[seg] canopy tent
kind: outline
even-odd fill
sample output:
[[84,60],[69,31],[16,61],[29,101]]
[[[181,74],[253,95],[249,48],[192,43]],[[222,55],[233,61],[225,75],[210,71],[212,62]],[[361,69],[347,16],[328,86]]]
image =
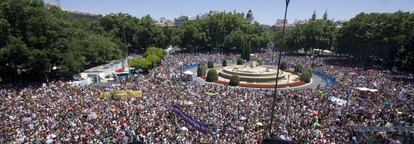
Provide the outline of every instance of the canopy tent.
[[259,126],[263,126],[263,123],[259,122],[257,122],[256,125]]
[[186,75],[193,75],[194,73],[192,71],[188,70],[183,73]]
[[336,97],[333,96],[329,98],[330,101],[335,103],[341,106],[344,105],[348,104],[347,103],[347,101],[342,99],[340,99]]
[[375,89],[371,89],[366,87],[357,87],[355,88],[361,91],[367,91],[372,92],[376,92],[379,90]]
[[124,72],[126,70],[122,67],[120,67],[115,70],[115,71],[119,73],[120,72]]
[[181,127],[181,130],[184,131],[188,131],[188,128],[186,127]]

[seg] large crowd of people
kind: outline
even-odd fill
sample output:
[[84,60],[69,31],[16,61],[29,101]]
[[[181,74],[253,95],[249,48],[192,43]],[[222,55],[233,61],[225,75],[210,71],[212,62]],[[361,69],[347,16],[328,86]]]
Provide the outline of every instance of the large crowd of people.
[[[148,74],[137,77],[134,81],[115,86],[94,86],[79,87],[71,86],[63,82],[52,82],[43,86],[5,87],[0,90],[0,143],[127,143],[139,141],[145,143],[256,143],[261,141],[266,137],[271,115],[273,89],[254,89],[235,87],[219,84],[182,81],[177,79],[185,65],[194,64],[211,60],[219,64],[224,57],[231,63],[236,61],[237,55],[203,54],[186,54],[174,53],[166,56],[161,65],[154,69]],[[287,56],[282,59],[291,64],[299,63],[316,71],[323,71],[336,79],[336,85],[319,89],[293,89],[281,90],[276,102],[275,109],[272,135],[276,138],[302,143],[342,143],[356,141],[367,143],[414,143],[414,136],[412,131],[400,132],[376,132],[367,134],[363,137],[352,132],[351,127],[391,127],[395,126],[414,127],[414,87],[413,82],[394,78],[391,72],[384,70],[363,70],[362,68],[331,65],[325,63],[323,58],[318,58],[302,56]],[[101,99],[101,94],[106,91],[123,90],[143,90],[143,98],[129,98],[118,100],[109,100]],[[192,127],[179,116],[170,111],[173,105],[181,105],[182,111],[194,119],[208,125],[208,133],[203,133]],[[258,59],[266,64],[276,64],[275,53],[268,52],[257,54]],[[364,87],[379,90],[375,92],[361,91],[355,87]],[[332,97],[346,101],[345,105],[331,101]],[[208,96],[206,93],[217,93],[217,96]]]

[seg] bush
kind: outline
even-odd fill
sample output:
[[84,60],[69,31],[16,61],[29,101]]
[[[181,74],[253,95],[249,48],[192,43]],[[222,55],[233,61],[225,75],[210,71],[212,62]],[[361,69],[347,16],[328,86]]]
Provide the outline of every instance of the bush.
[[295,66],[295,68],[294,72],[297,73],[302,73],[303,69],[302,65],[298,64]]
[[203,64],[198,64],[197,71],[197,76],[202,77],[204,77],[206,75],[206,71],[207,69],[205,65]]
[[157,64],[159,64],[161,62],[161,58],[159,56],[151,54],[152,55],[148,55],[144,58],[147,60],[151,62],[151,63],[155,63],[154,62]]
[[222,66],[227,66],[227,62],[226,59],[223,59],[222,64]]
[[213,82],[217,80],[218,80],[218,75],[216,70],[214,69],[210,69],[207,74],[207,76],[206,81],[209,82]]
[[212,61],[208,61],[207,65],[209,69],[210,68],[214,68],[214,63]]
[[282,61],[280,65],[280,69],[283,70],[287,70],[288,66],[287,62],[286,61]]
[[243,59],[239,58],[237,60],[237,65],[243,65],[244,61],[243,63]]
[[147,71],[148,69],[152,64],[151,62],[146,59],[142,58],[136,58],[134,59],[133,59],[130,61],[129,62],[130,67],[142,69],[142,70]]
[[309,83],[312,77],[312,71],[310,69],[306,69],[302,74],[302,81],[307,82],[305,83]]
[[231,86],[238,86],[240,82],[240,80],[237,74],[235,74],[233,75],[232,76],[230,79],[229,84]]

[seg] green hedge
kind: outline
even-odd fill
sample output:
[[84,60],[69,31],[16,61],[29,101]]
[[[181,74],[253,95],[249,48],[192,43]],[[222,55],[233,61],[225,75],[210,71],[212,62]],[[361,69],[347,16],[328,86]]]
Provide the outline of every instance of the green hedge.
[[302,81],[307,82],[305,83],[309,83],[311,81],[312,75],[312,71],[310,69],[306,69],[302,74]]
[[207,69],[205,65],[200,63],[199,65],[198,63],[197,72],[197,76],[202,77],[204,77],[206,75],[206,71]]
[[288,63],[286,61],[282,61],[280,67],[281,70],[287,70],[288,66]]
[[294,72],[297,73],[302,73],[303,72],[303,68],[302,65],[298,64],[295,66],[295,68]]
[[208,70],[206,81],[209,82],[213,82],[217,80],[218,80],[218,75],[216,70],[215,69],[212,69]]
[[235,74],[231,76],[229,83],[230,86],[238,86],[240,82],[239,76],[236,74]]

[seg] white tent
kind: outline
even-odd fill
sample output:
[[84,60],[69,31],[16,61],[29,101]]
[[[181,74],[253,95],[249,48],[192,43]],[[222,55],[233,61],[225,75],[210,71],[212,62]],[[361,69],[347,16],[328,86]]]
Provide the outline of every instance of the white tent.
[[341,106],[344,105],[348,104],[347,103],[347,101],[342,99],[340,99],[336,97],[333,96],[329,98],[330,101],[335,103]]
[[361,91],[367,91],[372,92],[376,92],[379,90],[375,89],[372,89],[364,87],[357,87],[355,88]]
[[188,131],[188,128],[186,127],[181,127],[181,130],[184,131]]
[[184,72],[184,74],[188,75],[192,75],[195,74],[191,71],[188,70]]

